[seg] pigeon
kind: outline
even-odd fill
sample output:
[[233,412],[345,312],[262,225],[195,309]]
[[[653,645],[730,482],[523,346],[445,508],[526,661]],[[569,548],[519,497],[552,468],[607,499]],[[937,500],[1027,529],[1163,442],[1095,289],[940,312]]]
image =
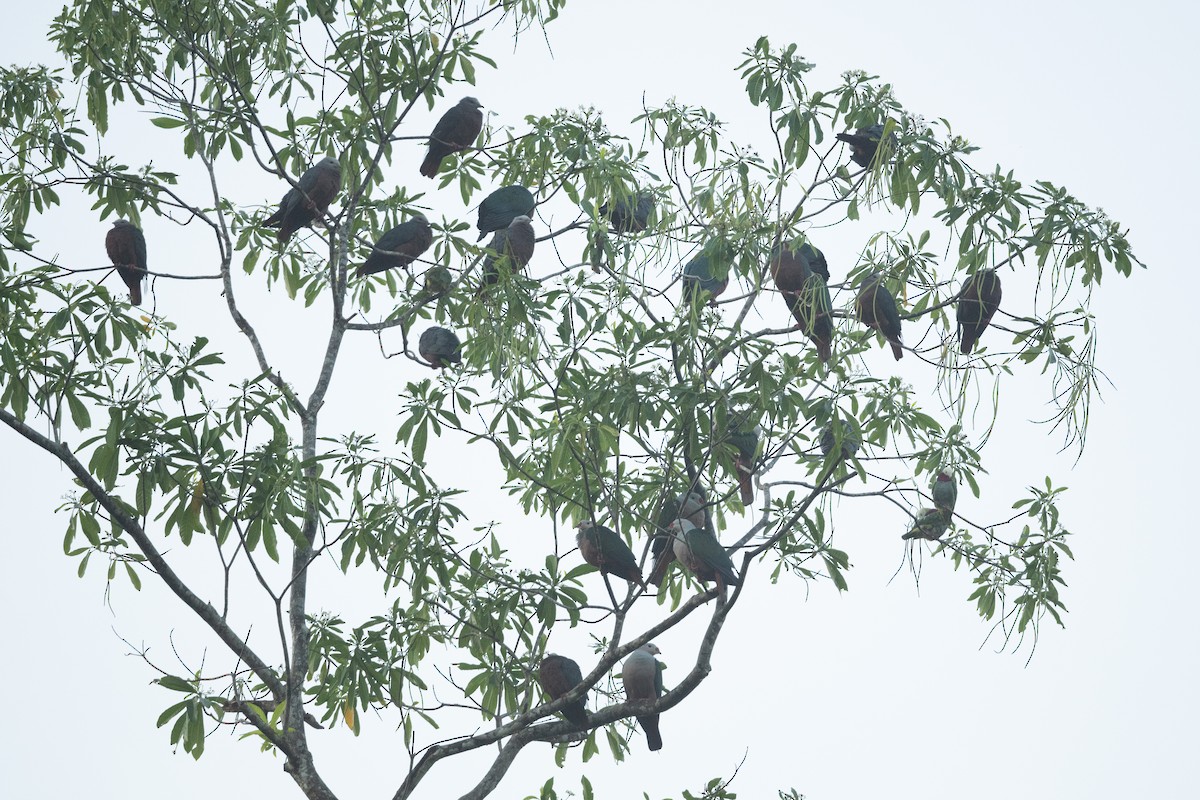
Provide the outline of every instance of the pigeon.
[[954,511],[958,493],[957,486],[952,477],[944,472],[939,472],[931,486],[931,492],[936,508],[948,516]]
[[480,232],[477,241],[482,241],[487,234],[506,229],[517,216],[531,217],[536,206],[536,199],[526,187],[519,185],[510,185],[496,190],[482,201],[478,209],[478,219],[476,227]]
[[949,527],[949,515],[936,508],[931,509],[921,509],[908,532],[903,535],[901,539],[908,540],[919,538],[930,540],[939,540]]
[[622,537],[609,528],[597,525],[591,520],[585,520],[579,524],[576,540],[582,556],[586,562],[596,567],[603,574],[612,574],[627,581],[635,583],[645,589],[646,585],[644,581],[635,556]]
[[357,275],[361,276],[381,272],[394,267],[407,268],[411,263],[431,246],[433,241],[432,231],[426,217],[417,212],[410,219],[386,232],[376,243],[372,252],[365,262],[357,269]]
[[106,237],[106,248],[108,256],[117,269],[118,274],[129,290],[131,304],[137,306],[142,303],[141,284],[147,274],[147,250],[143,232],[131,222],[119,218],[113,224]]
[[[627,700],[658,699],[664,692],[662,674],[664,665],[653,657],[661,652],[655,644],[649,643],[629,654],[624,663],[621,674]],[[662,741],[659,729],[659,713],[636,717],[645,734],[649,751],[659,751],[662,747]]]
[[661,585],[675,557],[673,545],[674,537],[670,530],[671,524],[677,519],[686,519],[696,526],[707,530],[715,535],[715,530],[707,509],[707,501],[703,490],[699,486],[695,490],[675,496],[670,496],[665,500],[658,516],[656,533],[652,534],[651,549],[655,561],[649,580],[652,585]]
[[895,298],[884,284],[880,275],[873,272],[864,278],[855,301],[855,311],[857,319],[868,327],[880,332],[890,344],[895,360],[901,360],[903,356],[901,337],[901,322]]
[[735,572],[731,559],[715,536],[703,529],[697,527],[686,519],[678,519],[671,523],[671,532],[675,539],[673,546],[675,557],[703,584],[714,580],[723,598],[729,585],[738,585],[740,580]]
[[645,230],[654,207],[654,197],[649,191],[639,191],[608,203],[602,204],[598,210],[599,216],[607,220],[610,228],[617,233],[633,233]]
[[988,326],[1002,299],[1001,281],[995,269],[980,270],[968,277],[960,292],[957,305],[957,325],[961,343],[961,354],[968,354],[972,352],[977,341]]
[[456,364],[461,362],[461,342],[453,332],[443,327],[433,326],[424,331],[421,335],[418,344],[418,351],[421,357],[427,361],[434,369],[441,369],[450,364]]
[[715,299],[726,290],[729,282],[729,273],[732,263],[727,243],[719,239],[713,239],[708,242],[695,257],[685,265],[682,276],[684,302],[689,304],[699,297],[707,296],[710,304],[715,306]]
[[482,105],[476,98],[467,96],[456,105],[443,114],[435,126],[428,140],[428,151],[420,167],[420,175],[430,178],[435,177],[444,157],[472,146],[482,130],[483,120]]
[[850,458],[861,446],[862,438],[861,430],[855,420],[850,417],[844,417],[831,421],[823,430],[820,437],[820,446],[822,454],[828,457],[840,440],[840,451],[842,459]]
[[870,167],[874,158],[883,135],[884,127],[881,123],[858,129],[854,134],[840,133],[836,135],[837,139],[850,145],[852,162],[862,167]]
[[530,260],[534,251],[536,242],[531,220],[528,216],[521,215],[514,218],[505,230],[497,231],[488,246],[491,251],[485,258],[482,268],[483,281],[481,291],[488,286],[496,283],[499,278],[499,265],[503,260],[507,263],[510,275],[524,268]]
[[279,242],[286,244],[294,233],[304,227],[310,226],[314,220],[325,214],[330,204],[341,190],[341,165],[336,158],[326,157],[303,173],[295,186],[287,191],[275,213],[263,222],[264,227],[278,228],[277,238]]
[[[541,688],[553,701],[565,695],[582,682],[582,675],[579,665],[569,658],[555,654],[549,654],[541,661],[538,678]],[[589,721],[585,706],[586,692],[584,696],[560,709],[563,716],[569,721],[579,726],[587,726]]]

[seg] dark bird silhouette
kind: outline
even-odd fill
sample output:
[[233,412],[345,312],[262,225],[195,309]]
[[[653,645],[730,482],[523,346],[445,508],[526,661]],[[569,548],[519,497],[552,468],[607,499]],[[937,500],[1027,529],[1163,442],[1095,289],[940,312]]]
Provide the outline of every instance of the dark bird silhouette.
[[416,213],[410,219],[386,232],[375,244],[372,253],[358,269],[356,275],[361,276],[381,272],[391,268],[406,268],[432,245],[433,239],[432,230],[424,214]]
[[435,177],[444,157],[472,146],[482,130],[483,122],[482,105],[475,97],[464,97],[459,103],[450,109],[440,118],[429,137],[428,152],[420,166],[420,175],[430,178]]
[[[541,661],[538,677],[541,688],[553,700],[557,700],[568,693],[582,682],[582,673],[577,663],[570,659],[556,654],[549,654]],[[587,726],[589,721],[585,704],[586,692],[581,698],[563,707],[560,712],[567,720],[578,726]]]
[[832,316],[832,305],[826,282],[829,271],[822,252],[808,244],[797,246],[796,242],[786,243],[777,242],[773,248],[769,266],[774,281],[799,327],[816,346],[819,359],[824,363],[830,361],[833,333]]
[[682,276],[684,302],[690,304],[699,298],[707,296],[710,305],[715,305],[715,298],[725,291],[729,283],[729,275],[733,259],[728,243],[721,239],[712,239],[685,265]]
[[895,298],[888,289],[878,273],[873,272],[864,278],[855,302],[855,310],[858,320],[868,327],[880,332],[890,344],[895,360],[900,360],[903,356],[901,333],[901,322]]
[[330,204],[341,189],[341,166],[336,158],[326,157],[303,173],[296,186],[288,190],[275,213],[263,222],[264,227],[278,228],[277,238],[282,243],[287,243],[295,232],[304,227],[310,226],[314,220],[325,214]]
[[503,230],[509,226],[516,217],[521,216],[532,217],[536,202],[534,196],[525,186],[512,185],[497,189],[481,202],[478,211],[477,228],[480,232],[477,240],[481,241],[489,233]]
[[453,332],[443,327],[433,326],[424,331],[421,335],[418,344],[418,353],[434,368],[441,369],[450,364],[456,364],[461,362],[461,342]]
[[[662,675],[664,665],[653,657],[661,652],[655,644],[648,643],[630,654],[625,660],[622,670],[622,680],[628,700],[656,699],[662,695],[664,690]],[[658,751],[663,747],[659,727],[659,714],[637,716],[638,723],[645,733],[649,750]]]
[[862,167],[870,167],[879,147],[883,135],[884,125],[876,124],[871,126],[858,129],[854,134],[840,133],[836,135],[837,139],[850,145],[851,159],[854,163]]
[[687,519],[694,525],[707,530],[715,535],[715,529],[708,513],[705,493],[702,488],[698,487],[693,491],[666,498],[659,512],[656,529],[651,538],[651,551],[655,562],[648,582],[657,586],[661,584],[675,558],[673,545],[674,539],[670,526],[677,519]]
[[506,263],[510,274],[522,270],[529,262],[535,249],[536,237],[529,217],[522,215],[514,218],[506,229],[497,231],[488,246],[490,251],[483,261],[481,291],[498,281],[500,263]]
[[845,459],[851,457],[861,445],[862,439],[861,429],[852,417],[840,417],[831,421],[823,430],[820,437],[820,448],[823,455],[828,457],[840,443],[840,458]]
[[645,588],[645,584],[635,556],[622,537],[609,528],[594,524],[592,520],[585,520],[579,524],[576,539],[581,554],[585,561],[598,569],[603,574],[611,574]]
[[654,208],[654,195],[647,191],[640,191],[635,193],[601,205],[598,211],[600,217],[606,219],[610,228],[620,234],[640,232],[646,228]]
[[957,325],[961,343],[961,354],[968,354],[972,352],[977,341],[988,326],[1000,304],[1002,297],[1001,283],[998,275],[993,268],[976,272],[967,279],[960,292],[957,305]]
[[129,289],[131,305],[138,306],[142,302],[141,283],[147,275],[147,252],[145,239],[142,231],[128,220],[120,219],[114,222],[106,237],[106,248],[108,256],[116,268],[119,276]]

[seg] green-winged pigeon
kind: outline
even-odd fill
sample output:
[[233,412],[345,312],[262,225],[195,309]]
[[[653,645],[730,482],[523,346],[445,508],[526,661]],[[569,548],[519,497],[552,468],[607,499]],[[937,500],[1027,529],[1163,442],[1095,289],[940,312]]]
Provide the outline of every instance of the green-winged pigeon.
[[729,556],[716,537],[702,528],[698,528],[687,519],[677,519],[671,525],[671,531],[675,539],[673,546],[675,557],[703,584],[714,580],[723,597],[726,593],[726,587],[730,585],[738,586],[739,580]]
[[579,524],[576,539],[581,554],[585,561],[598,569],[603,574],[611,574],[645,588],[645,584],[634,554],[621,536],[609,528],[595,524],[592,520],[585,520]]
[[477,240],[482,241],[486,234],[506,229],[517,216],[532,217],[536,202],[535,198],[526,187],[519,185],[510,185],[496,190],[483,200],[478,209],[477,228],[480,232]]
[[278,210],[262,223],[265,227],[278,228],[277,239],[282,243],[287,243],[293,234],[301,228],[309,226],[316,219],[325,214],[330,204],[340,191],[342,176],[340,163],[336,158],[326,157],[303,173],[297,182],[297,186],[289,189],[281,201]]
[[429,178],[435,177],[444,157],[472,146],[482,130],[483,120],[482,105],[476,98],[467,96],[446,112],[436,124],[428,142],[428,152],[420,166],[420,174]]
[[[654,657],[662,651],[654,644],[648,643],[630,654],[625,660],[622,670],[622,680],[628,700],[658,699],[664,692],[662,673],[665,666]],[[637,716],[637,721],[645,733],[649,750],[658,752],[662,747],[662,741],[659,729],[659,714]]]
[[951,476],[944,472],[939,472],[931,485],[931,494],[936,508],[941,511],[948,517],[954,510],[956,503],[958,491],[956,483]]
[[958,297],[957,310],[957,325],[960,336],[962,354],[968,354],[972,352],[977,341],[988,326],[1002,299],[1001,279],[993,268],[975,272],[966,280]]
[[[569,658],[555,654],[549,654],[542,661],[539,667],[538,680],[543,691],[553,700],[561,698],[582,682],[582,675],[579,665]],[[579,699],[563,707],[560,711],[567,720],[579,726],[587,726],[589,721],[585,705],[586,692]]]
[[108,256],[116,268],[119,276],[129,289],[131,303],[135,306],[140,305],[142,299],[141,284],[147,273],[147,250],[143,232],[135,225],[125,219],[117,219],[106,235],[106,248]]
[[461,362],[461,342],[453,332],[443,327],[433,326],[424,331],[421,335],[418,344],[419,355],[428,362],[433,368],[440,369],[450,364],[456,364]]
[[490,251],[483,261],[481,290],[497,282],[500,274],[499,265],[503,263],[507,264],[509,275],[519,271],[527,265],[533,254],[536,242],[535,234],[529,217],[522,215],[514,218],[506,229],[496,232],[488,246]]
[[836,135],[837,139],[850,145],[852,162],[862,167],[870,167],[878,149],[884,130],[884,124],[876,124],[863,128],[859,128],[854,134],[846,133],[840,133]]
[[901,322],[897,305],[895,299],[877,272],[872,272],[864,278],[855,302],[855,312],[859,321],[882,334],[891,346],[895,361],[903,358],[901,334]]
[[714,239],[706,243],[699,253],[685,265],[682,276],[684,302],[689,304],[702,297],[707,297],[710,305],[715,305],[715,299],[726,290],[729,282],[729,273],[733,262],[728,243],[721,239]]
[[357,270],[357,275],[361,276],[381,272],[394,267],[406,268],[432,245],[433,237],[429,222],[423,214],[417,213],[407,221],[389,230],[375,243],[372,253]]
[[661,584],[675,558],[673,543],[674,535],[671,529],[671,524],[678,519],[687,519],[697,527],[705,529],[711,533],[715,531],[707,506],[706,496],[702,488],[697,487],[694,491],[667,497],[663,503],[658,516],[656,530],[652,535],[651,546],[654,562],[649,582],[656,586]]

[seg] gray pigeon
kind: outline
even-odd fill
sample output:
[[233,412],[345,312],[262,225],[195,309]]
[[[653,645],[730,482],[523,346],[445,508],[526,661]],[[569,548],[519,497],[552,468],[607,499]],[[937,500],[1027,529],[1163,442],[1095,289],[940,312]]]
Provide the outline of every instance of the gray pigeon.
[[420,337],[418,344],[419,355],[428,362],[433,368],[440,369],[450,364],[456,364],[461,362],[461,342],[453,332],[443,327],[433,326],[423,332]]
[[483,121],[482,106],[475,97],[464,97],[460,102],[445,113],[437,123],[429,138],[429,150],[420,167],[420,175],[431,178],[435,177],[443,159],[449,155],[472,146],[482,130]]
[[526,187],[518,185],[510,185],[496,190],[481,202],[478,211],[477,228],[480,232],[477,240],[481,242],[488,233],[500,231],[508,227],[515,218],[522,215],[531,217],[536,206],[536,199]]
[[358,269],[356,275],[361,276],[381,272],[394,267],[406,268],[432,245],[433,237],[429,222],[423,214],[416,213],[412,218],[386,232],[376,243],[372,252],[365,262]]
[[[662,676],[664,665],[653,657],[661,652],[655,644],[649,643],[631,653],[625,660],[622,670],[622,680],[628,700],[656,699],[662,695],[664,690]],[[662,741],[659,729],[659,714],[637,716],[637,721],[645,733],[649,750],[658,752],[662,747]]]
[[326,157],[303,173],[296,186],[288,190],[275,213],[263,222],[264,227],[278,228],[277,239],[285,245],[299,228],[310,226],[315,219],[325,214],[330,204],[341,189],[341,166],[336,158]]

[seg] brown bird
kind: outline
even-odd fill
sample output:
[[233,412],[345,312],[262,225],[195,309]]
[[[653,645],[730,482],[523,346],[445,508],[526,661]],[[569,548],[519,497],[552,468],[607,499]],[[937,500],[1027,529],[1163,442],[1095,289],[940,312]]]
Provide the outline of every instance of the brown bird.
[[488,246],[491,251],[485,258],[482,268],[483,279],[480,291],[497,282],[499,278],[499,264],[503,261],[507,263],[510,274],[520,271],[528,264],[534,252],[536,240],[530,217],[521,215],[514,218],[507,228],[496,232]]
[[[831,357],[833,329],[832,320],[832,304],[824,275],[828,275],[828,268],[822,253],[809,245],[796,246],[795,242],[784,244],[778,241],[773,248],[769,266],[773,278],[799,327],[816,347],[820,361],[827,363]],[[820,265],[820,272],[813,268]],[[812,254],[805,251],[806,246]]]
[[[622,680],[628,700],[656,699],[662,695],[664,690],[662,675],[664,665],[653,657],[661,652],[655,644],[648,643],[632,653],[626,658],[622,670]],[[662,741],[659,729],[659,714],[637,716],[637,721],[645,733],[649,750],[658,752],[662,747]]]
[[576,540],[582,556],[586,562],[596,567],[603,574],[611,574],[645,588],[645,584],[635,556],[622,537],[608,527],[596,525],[592,520],[585,520],[579,523]]
[[128,220],[120,219],[114,222],[106,237],[106,250],[120,277],[129,289],[131,305],[139,306],[142,300],[141,283],[147,272],[147,252],[145,239],[142,231]]
[[[538,678],[541,688],[553,700],[557,700],[568,693],[582,682],[582,675],[579,665],[571,659],[555,654],[548,654],[540,663]],[[563,707],[560,711],[567,720],[579,726],[586,726],[589,722],[585,704],[586,692],[579,699]]]
[[855,302],[855,311],[857,319],[868,327],[880,332],[890,344],[895,360],[901,360],[903,356],[901,333],[901,321],[895,299],[884,283],[879,273],[873,272],[864,278]]
[[325,214],[330,204],[341,190],[341,165],[336,158],[326,157],[303,173],[296,186],[288,190],[280,202],[279,209],[262,224],[269,228],[278,228],[277,240],[286,244],[294,233]]
[[1002,297],[1001,283],[998,275],[993,268],[976,272],[967,279],[960,292],[956,312],[958,329],[960,336],[962,354],[968,354],[972,352],[977,341],[988,326],[1000,304]]
[[482,130],[483,120],[482,105],[476,98],[467,96],[463,98],[458,104],[450,109],[440,118],[430,136],[428,143],[428,152],[420,167],[420,174],[429,178],[435,177],[444,157],[472,146]]
[[386,232],[376,243],[370,255],[358,269],[356,275],[361,276],[381,272],[394,267],[406,268],[432,245],[433,239],[432,231],[426,217],[420,213],[415,213],[410,219]]

